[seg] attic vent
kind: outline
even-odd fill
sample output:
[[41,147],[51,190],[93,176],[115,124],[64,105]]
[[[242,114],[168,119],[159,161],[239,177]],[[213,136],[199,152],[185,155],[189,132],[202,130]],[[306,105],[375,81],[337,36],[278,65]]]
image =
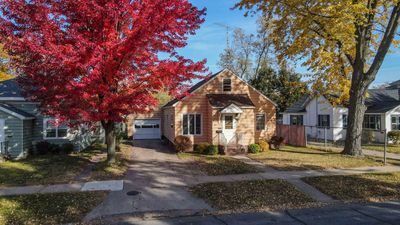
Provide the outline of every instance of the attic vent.
[[232,88],[231,81],[231,79],[227,78],[225,79],[223,79],[223,91],[226,92],[231,92]]

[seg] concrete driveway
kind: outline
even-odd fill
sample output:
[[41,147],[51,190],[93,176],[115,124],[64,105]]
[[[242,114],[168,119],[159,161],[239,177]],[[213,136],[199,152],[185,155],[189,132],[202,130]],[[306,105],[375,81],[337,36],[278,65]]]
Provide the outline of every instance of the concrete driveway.
[[[85,219],[88,220],[105,216],[124,214],[136,214],[153,212],[155,213],[163,211],[165,212],[177,210],[184,210],[192,213],[213,210],[205,202],[192,196],[188,191],[188,184],[191,178],[190,171],[186,162],[179,160],[174,152],[171,152],[170,148],[161,144],[160,140],[142,140],[132,142],[133,159],[126,177],[125,178],[123,191],[111,192],[105,201],[91,212]],[[128,195],[129,192],[137,192],[137,195]]]

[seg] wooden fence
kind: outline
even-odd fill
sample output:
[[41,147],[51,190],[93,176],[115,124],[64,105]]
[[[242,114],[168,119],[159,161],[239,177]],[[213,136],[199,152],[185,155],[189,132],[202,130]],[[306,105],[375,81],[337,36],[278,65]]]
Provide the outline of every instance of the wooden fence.
[[306,136],[305,127],[301,125],[286,125],[278,124],[276,128],[276,135],[284,138],[285,140],[285,144],[288,144],[296,146],[306,146]]

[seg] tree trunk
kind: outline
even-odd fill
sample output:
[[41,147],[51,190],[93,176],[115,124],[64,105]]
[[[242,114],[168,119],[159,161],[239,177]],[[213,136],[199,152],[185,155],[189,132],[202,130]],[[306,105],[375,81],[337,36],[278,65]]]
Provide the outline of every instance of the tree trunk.
[[113,122],[102,122],[103,127],[105,130],[105,137],[107,148],[107,163],[110,164],[114,163],[115,161],[116,140],[115,123]]
[[[361,145],[362,141],[362,134],[364,115],[366,110],[365,101],[366,95],[366,91],[368,87],[368,84],[360,79],[353,79],[353,80],[350,92],[350,97],[348,110],[348,125],[346,134],[346,138],[344,150],[343,149],[342,154],[350,155],[355,156],[360,156],[363,154]],[[355,73],[353,76],[357,76]]]

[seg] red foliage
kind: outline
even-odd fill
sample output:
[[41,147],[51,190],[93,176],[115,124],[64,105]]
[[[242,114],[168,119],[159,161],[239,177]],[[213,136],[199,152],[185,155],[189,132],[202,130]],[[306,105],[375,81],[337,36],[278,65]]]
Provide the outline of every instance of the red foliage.
[[28,1],[0,0],[0,41],[5,44],[5,48],[14,58],[13,63],[20,71],[19,81],[31,99],[40,103],[45,113],[62,119],[89,123],[98,121],[113,122],[123,121],[125,115],[135,112],[143,112],[150,106],[156,105],[158,101],[151,96],[161,89],[168,89],[174,96],[182,91],[182,84],[206,72],[205,61],[194,62],[177,54],[176,49],[187,45],[187,35],[193,35],[204,21],[205,9],[199,10],[186,0],[32,0]]

